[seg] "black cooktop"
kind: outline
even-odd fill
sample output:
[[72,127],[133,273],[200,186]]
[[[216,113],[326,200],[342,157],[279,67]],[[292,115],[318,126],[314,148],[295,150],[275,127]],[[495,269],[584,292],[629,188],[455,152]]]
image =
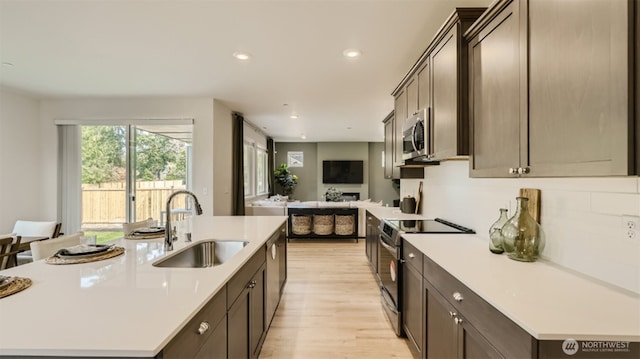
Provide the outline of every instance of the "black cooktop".
[[445,220],[440,218],[436,218],[432,220],[409,220],[389,219],[385,219],[386,222],[397,230],[407,233],[475,233],[475,231],[471,229]]

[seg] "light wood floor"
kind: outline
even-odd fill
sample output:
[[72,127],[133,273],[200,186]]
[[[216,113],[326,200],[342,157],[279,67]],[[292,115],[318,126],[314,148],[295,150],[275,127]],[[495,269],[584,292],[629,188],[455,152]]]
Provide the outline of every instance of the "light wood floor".
[[357,243],[347,241],[325,242],[297,240],[288,243],[288,278],[282,298],[266,338],[260,355],[261,359],[273,358],[277,359],[374,358],[412,358],[405,339],[396,337],[381,307],[378,287],[366,259],[363,238]]

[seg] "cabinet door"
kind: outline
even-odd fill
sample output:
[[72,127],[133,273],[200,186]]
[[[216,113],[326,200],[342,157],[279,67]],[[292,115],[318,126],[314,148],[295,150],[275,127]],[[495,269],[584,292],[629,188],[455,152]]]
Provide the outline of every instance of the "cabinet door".
[[520,74],[521,62],[520,55],[518,1],[509,4],[480,31],[469,43],[469,68],[471,139],[471,147],[470,176],[475,177],[510,177],[509,168],[518,168],[520,161],[520,108],[521,104],[520,85]]
[[239,297],[230,308],[227,315],[228,317],[228,358],[240,359],[249,358],[250,349],[249,348],[249,326],[250,298],[249,294],[250,290],[248,286],[241,293]]
[[593,0],[586,2],[575,2],[560,0],[530,0],[528,5],[529,37],[529,152],[528,157],[531,175],[538,176],[625,175],[630,174],[629,160],[631,156],[629,134],[631,117],[629,91],[633,78],[631,74],[630,15],[633,4],[629,1]]
[[227,325],[226,320],[222,320],[213,330],[213,332],[201,349],[194,357],[196,359],[227,358]]
[[426,58],[425,62],[422,66],[418,71],[417,75],[418,87],[418,103],[417,108],[420,109],[430,107],[431,103],[431,97],[430,66],[430,58]]
[[459,69],[460,63],[459,59],[457,27],[455,25],[435,47],[431,55],[433,92],[432,96],[433,104],[431,113],[433,153],[436,159],[447,159],[461,154],[457,146],[467,148],[458,138],[458,123],[460,114],[458,106],[459,102]]
[[252,281],[252,287],[250,291],[250,307],[249,320],[251,357],[253,358],[257,358],[260,351],[266,330],[266,322],[265,317],[266,313],[265,308],[265,293],[266,285],[265,277],[266,273],[264,265],[256,274]]
[[423,282],[422,275],[411,265],[405,262],[403,266],[403,328],[409,340],[409,346],[414,358],[421,358],[423,350],[423,309],[424,305],[423,296]]
[[384,124],[384,148],[385,152],[384,167],[384,177],[388,179],[399,178],[399,170],[394,170],[394,160],[395,148],[394,127],[395,123],[393,114],[385,119]]
[[466,322],[464,318],[459,318],[458,326],[461,332],[462,348],[461,358],[468,359],[502,359],[505,357],[485,339],[476,328]]
[[[403,141],[402,143],[403,127],[407,117],[407,97],[406,90],[402,89],[396,96],[395,101],[395,113],[394,118],[395,122],[394,127],[394,172],[396,167],[397,166],[403,164]],[[393,178],[400,178],[399,171],[399,167],[397,171],[398,176]]]
[[455,310],[435,289],[430,288],[427,281],[425,279],[426,317],[426,358],[459,358],[459,348],[461,341],[459,338],[460,333],[454,320]]
[[419,107],[419,83],[418,79],[416,75],[408,81],[406,86],[407,102],[407,117],[411,117],[418,111]]

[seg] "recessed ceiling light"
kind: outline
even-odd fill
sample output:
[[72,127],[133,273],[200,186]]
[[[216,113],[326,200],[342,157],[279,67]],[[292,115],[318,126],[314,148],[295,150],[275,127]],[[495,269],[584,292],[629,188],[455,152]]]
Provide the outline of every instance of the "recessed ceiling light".
[[241,52],[236,52],[232,54],[236,59],[244,61],[249,60],[251,56],[249,53]]
[[293,115],[290,116],[291,119],[298,119],[298,115],[293,114]]
[[305,134],[301,134],[300,138],[302,139],[306,139],[307,138]]
[[357,57],[361,56],[361,51],[357,49],[347,49],[343,51],[343,54],[345,57],[353,59],[354,58],[359,58]]
[[346,127],[347,130],[351,130],[353,128],[351,127]]

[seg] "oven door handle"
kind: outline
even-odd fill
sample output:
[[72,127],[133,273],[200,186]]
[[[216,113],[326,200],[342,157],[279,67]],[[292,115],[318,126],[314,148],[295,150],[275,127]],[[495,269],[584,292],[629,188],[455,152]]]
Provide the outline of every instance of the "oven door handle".
[[399,311],[395,308],[397,308],[395,304],[393,304],[393,300],[390,295],[384,287],[381,287],[381,297],[384,305],[395,314],[399,314]]
[[396,252],[396,248],[393,247],[387,244],[381,236],[379,240],[379,241],[382,246],[391,252],[394,253]]

